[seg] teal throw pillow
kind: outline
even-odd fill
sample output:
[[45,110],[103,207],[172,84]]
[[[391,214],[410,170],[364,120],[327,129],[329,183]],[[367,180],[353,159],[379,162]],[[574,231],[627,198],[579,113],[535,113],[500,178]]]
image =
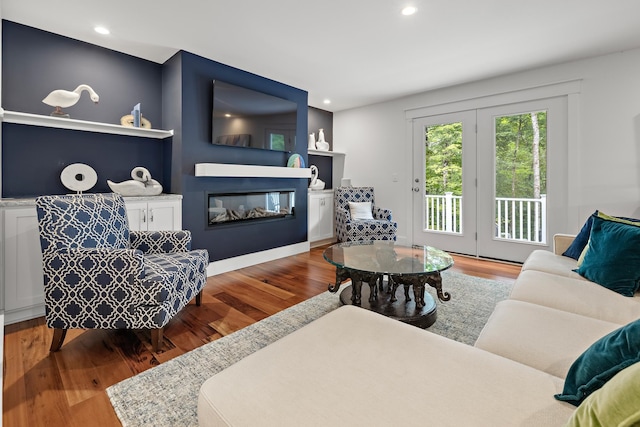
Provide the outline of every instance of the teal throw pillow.
[[640,284],[640,224],[609,217],[603,214],[592,216],[593,220],[588,249],[585,253],[583,262],[575,271],[587,279],[623,295],[633,297]]
[[600,388],[617,373],[629,366],[640,361],[640,319],[624,326],[603,337],[590,346],[587,350],[574,361],[567,374],[562,393],[554,396],[557,400],[565,401],[577,406],[592,393]]
[[578,427],[582,426],[597,427],[631,427],[640,425],[640,406],[638,400],[640,393],[640,363],[636,363],[619,372],[601,388],[590,395],[575,411],[565,427]]

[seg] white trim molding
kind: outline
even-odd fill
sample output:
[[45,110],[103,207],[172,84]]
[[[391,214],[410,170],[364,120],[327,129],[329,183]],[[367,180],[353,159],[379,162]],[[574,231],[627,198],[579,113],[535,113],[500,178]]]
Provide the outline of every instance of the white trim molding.
[[209,265],[207,269],[207,276],[212,276],[270,261],[310,251],[310,245],[309,241],[299,243],[295,244],[235,257],[212,262]]

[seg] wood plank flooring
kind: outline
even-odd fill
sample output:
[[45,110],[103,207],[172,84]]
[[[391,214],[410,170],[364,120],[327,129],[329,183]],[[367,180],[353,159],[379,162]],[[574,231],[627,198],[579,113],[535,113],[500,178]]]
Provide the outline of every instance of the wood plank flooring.
[[[201,308],[192,303],[171,321],[165,330],[165,341],[162,350],[157,353],[152,352],[149,331],[109,330],[70,330],[60,352],[48,353],[53,331],[45,326],[43,317],[5,327],[3,373],[3,425],[15,427],[30,426],[121,426],[105,392],[107,387],[262,319],[323,292],[335,278],[335,269],[322,258],[323,246],[305,253],[211,277],[207,280]],[[453,271],[496,280],[512,282],[518,275],[521,266],[456,256]]]

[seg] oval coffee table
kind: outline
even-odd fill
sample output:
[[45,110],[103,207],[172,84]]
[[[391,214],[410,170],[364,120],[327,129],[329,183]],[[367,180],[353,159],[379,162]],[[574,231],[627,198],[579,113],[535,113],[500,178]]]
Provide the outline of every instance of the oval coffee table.
[[[444,251],[428,246],[401,246],[392,241],[373,241],[369,242],[349,242],[332,245],[323,252],[324,259],[336,266],[336,283],[329,285],[329,292],[337,292],[342,282],[350,278],[353,283],[340,293],[341,303],[357,305],[401,321],[424,328],[431,326],[435,321],[437,316],[435,300],[425,290],[426,283],[435,288],[439,300],[448,301],[451,297],[449,293],[442,290],[442,279],[440,273],[453,265],[453,258]],[[404,286],[404,300],[397,300],[396,293],[399,286]],[[408,291],[413,286],[413,300]],[[362,287],[363,281],[370,286]]]

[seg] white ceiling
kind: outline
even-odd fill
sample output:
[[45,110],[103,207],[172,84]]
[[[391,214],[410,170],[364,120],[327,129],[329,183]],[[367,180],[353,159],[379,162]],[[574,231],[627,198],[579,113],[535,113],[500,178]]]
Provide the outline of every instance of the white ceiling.
[[[640,0],[333,0],[45,0],[0,0],[2,18],[99,45],[161,63],[181,49],[308,91],[310,105],[330,111],[337,111],[391,99],[410,94],[531,68],[640,47]],[[419,12],[412,16],[401,16],[401,8],[409,4],[416,6]],[[92,30],[97,24],[109,27],[111,34],[103,37]],[[325,97],[333,100],[329,106],[322,103]]]

